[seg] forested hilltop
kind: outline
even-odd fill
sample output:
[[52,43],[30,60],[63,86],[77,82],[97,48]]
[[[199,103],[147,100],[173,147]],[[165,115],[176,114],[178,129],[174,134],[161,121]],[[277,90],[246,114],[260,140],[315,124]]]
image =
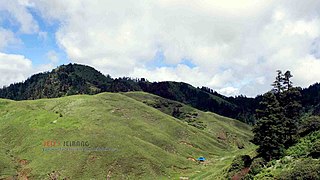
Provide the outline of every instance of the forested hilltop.
[[[166,81],[162,82],[149,82],[146,78],[134,79],[126,77],[118,78],[113,78],[109,75],[105,75],[91,67],[77,64],[63,65],[49,72],[40,73],[32,76],[23,82],[11,84],[10,86],[0,89],[0,98],[16,100],[28,100],[46,98],[52,98],[78,94],[97,94],[103,92],[117,92],[142,91],[150,93],[169,99],[188,104],[198,109],[217,113],[221,115],[233,118],[238,119],[249,124],[254,124],[256,120],[255,111],[258,107],[262,97],[261,95],[254,98],[250,98],[245,96],[227,97],[218,93],[210,88],[204,87],[194,87],[186,83]],[[312,114],[320,114],[320,84],[317,83],[305,89],[298,88],[302,95],[300,100],[303,106],[303,111]]]

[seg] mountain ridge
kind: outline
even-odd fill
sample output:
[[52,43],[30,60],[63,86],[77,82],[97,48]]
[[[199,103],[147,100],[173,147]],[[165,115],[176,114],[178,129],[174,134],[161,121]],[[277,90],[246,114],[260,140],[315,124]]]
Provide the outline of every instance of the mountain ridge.
[[[133,79],[126,77],[113,79],[110,75],[104,75],[100,72],[89,66],[77,64],[69,64],[67,65],[62,65],[49,72],[41,73],[33,75],[24,82],[16,83],[12,84],[7,87],[0,89],[0,98],[19,100],[35,99],[61,97],[70,95],[83,94],[97,94],[103,92],[117,92],[142,91],[157,95],[162,97],[187,104],[204,111],[210,111],[221,115],[240,120],[249,124],[253,124],[256,122],[255,111],[258,107],[261,100],[261,94],[254,98],[247,97],[242,95],[234,97],[227,97],[218,93],[207,87],[196,88],[189,84],[182,82],[167,81],[157,82],[148,82],[145,78],[137,79]],[[301,99],[306,112],[313,114],[320,114],[320,84],[316,83],[309,87],[301,90],[304,99]]]

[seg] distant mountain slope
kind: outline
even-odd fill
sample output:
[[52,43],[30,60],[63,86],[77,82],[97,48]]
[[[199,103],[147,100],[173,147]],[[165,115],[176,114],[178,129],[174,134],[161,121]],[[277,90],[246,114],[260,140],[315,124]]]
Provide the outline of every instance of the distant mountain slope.
[[181,102],[187,104],[189,104],[194,107],[202,110],[215,112],[216,113],[230,117],[232,115],[236,114],[237,105],[233,104],[222,98],[218,96],[209,93],[198,88],[196,88],[186,83],[180,82],[172,82],[167,81],[163,82],[159,82],[149,83],[145,85],[147,86],[142,86],[142,90],[165,98]]
[[93,68],[88,66],[76,64],[69,64],[67,65],[63,65],[49,72],[41,73],[34,75],[29,78],[24,82],[13,84],[0,90],[0,98],[19,100],[50,98],[61,97],[69,95],[84,94],[96,94],[102,92],[116,92],[139,91],[145,91],[166,98],[188,104],[201,110],[214,112],[228,117],[240,119],[242,121],[251,123],[255,120],[250,120],[253,116],[249,118],[243,116],[243,112],[244,110],[234,103],[230,102],[227,98],[217,93],[211,93],[203,88],[196,88],[188,84],[180,82],[171,82],[167,81],[163,82],[149,82],[143,78],[141,79],[119,78],[113,79],[109,76],[105,76]]
[[[255,115],[255,109],[257,109],[261,100],[261,95],[254,98],[249,98],[245,96],[227,97],[220,94],[207,87],[196,88],[186,83],[169,81],[159,82],[148,82],[145,78],[137,79],[133,79],[125,77],[112,79],[109,75],[105,76],[93,68],[88,66],[76,64],[63,65],[49,72],[37,74],[32,76],[24,82],[13,84],[0,90],[0,98],[19,100],[50,98],[61,97],[69,95],[84,94],[96,94],[102,92],[115,92],[144,91],[150,93],[169,99],[187,104],[204,111],[210,111],[221,115],[240,120],[249,124],[254,124],[256,120]],[[315,115],[320,114],[320,84],[316,84],[304,89],[301,92],[303,96],[301,100],[306,112],[314,113]]]
[[[251,136],[250,127],[246,124],[210,113],[205,113],[182,104],[182,108],[188,108],[196,112],[206,126],[204,130],[198,129],[130,97],[137,96],[152,101],[152,98],[165,100],[150,94],[137,92],[137,94],[122,95],[117,93],[104,93],[96,95],[81,95],[58,98],[22,101],[15,101],[0,99],[0,179],[12,178],[23,179],[44,179],[52,177],[75,179],[105,179],[109,177],[113,179],[177,179],[183,176],[192,176],[201,179],[214,179],[222,177],[232,158],[236,154],[250,153],[254,148],[248,140]],[[105,151],[62,151],[57,148],[65,148],[63,141],[88,141],[89,148],[106,148]],[[56,149],[43,151],[46,141],[56,141]],[[208,161],[204,164],[199,164],[193,160],[203,155]],[[235,142],[242,143],[244,149],[239,149]]]

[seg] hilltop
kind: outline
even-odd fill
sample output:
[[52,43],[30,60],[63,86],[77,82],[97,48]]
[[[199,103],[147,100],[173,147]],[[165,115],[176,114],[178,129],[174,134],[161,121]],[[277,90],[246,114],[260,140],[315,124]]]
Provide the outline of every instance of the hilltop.
[[19,100],[37,99],[46,98],[52,98],[78,94],[95,94],[106,91],[108,86],[113,80],[109,77],[104,75],[98,71],[91,67],[83,65],[71,64],[60,66],[50,72],[46,72],[33,75],[25,81],[23,82],[13,84],[0,90],[0,97],[8,99]]
[[[254,152],[254,147],[249,141],[252,136],[250,127],[242,122],[224,117],[208,112],[203,112],[186,105],[143,92],[132,92],[130,93],[103,93],[95,95],[78,95],[59,98],[19,101],[0,99],[0,140],[1,147],[0,154],[0,179],[14,177],[20,178],[39,179],[57,177],[71,179],[104,179],[108,176],[117,179],[166,179],[171,178],[176,179],[183,176],[201,179],[214,179],[223,177],[235,154],[246,154]],[[91,148],[104,147],[107,151],[82,151],[43,151],[48,140],[61,143],[58,147],[62,147],[63,141],[87,141]],[[194,126],[180,117],[175,118],[169,108],[179,104],[181,112],[190,113],[196,121],[206,126],[202,129]],[[168,108],[153,108],[150,103],[160,101]],[[203,155],[208,161],[204,164],[198,164],[195,159]],[[142,103],[140,99],[147,101]]]

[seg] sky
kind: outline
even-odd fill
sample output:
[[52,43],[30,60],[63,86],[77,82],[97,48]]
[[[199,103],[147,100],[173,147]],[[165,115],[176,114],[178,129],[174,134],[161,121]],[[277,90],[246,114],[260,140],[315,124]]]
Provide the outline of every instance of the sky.
[[195,86],[206,86],[228,96],[240,95],[253,96],[269,91],[278,69],[283,71],[290,70],[293,75],[292,80],[295,86],[306,87],[320,81],[320,0],[162,0],[79,0],[75,1],[55,0],[0,0],[0,87],[25,80],[33,74],[53,69],[62,64],[78,63],[92,66],[101,72],[116,77],[126,76],[131,77],[146,78],[150,81],[162,81],[166,80],[186,82]]

